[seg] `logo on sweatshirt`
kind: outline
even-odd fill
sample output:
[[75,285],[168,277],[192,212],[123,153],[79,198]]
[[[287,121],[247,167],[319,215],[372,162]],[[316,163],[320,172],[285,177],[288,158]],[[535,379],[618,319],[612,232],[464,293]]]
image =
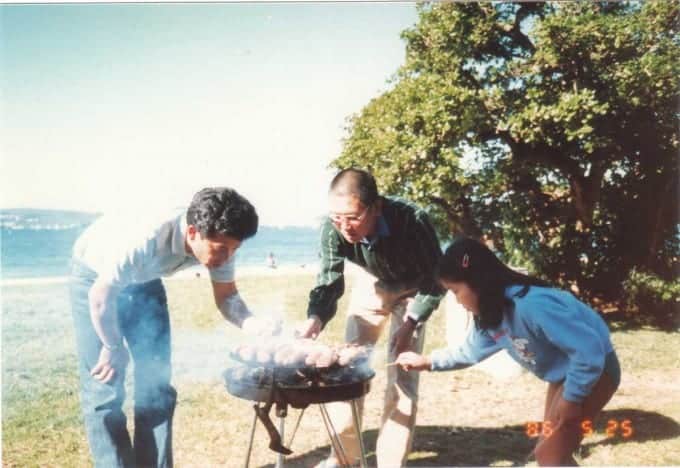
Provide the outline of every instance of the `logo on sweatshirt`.
[[531,352],[528,348],[529,340],[525,338],[512,337],[511,340],[514,348],[517,354],[523,362],[525,362],[534,366],[536,365],[535,357],[535,353]]
[[503,337],[508,334],[508,330],[506,329],[501,329],[499,332],[495,333],[492,337],[493,340],[497,342],[498,341]]

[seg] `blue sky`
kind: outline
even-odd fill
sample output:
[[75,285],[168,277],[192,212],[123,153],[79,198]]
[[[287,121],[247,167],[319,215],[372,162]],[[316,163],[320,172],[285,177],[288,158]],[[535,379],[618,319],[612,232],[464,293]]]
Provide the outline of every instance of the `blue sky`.
[[387,87],[387,80],[403,62],[405,46],[398,34],[418,21],[414,3],[226,3],[222,4],[81,4],[0,6],[0,74],[2,117],[0,172],[0,207],[54,208],[107,211],[131,204],[185,205],[195,191],[206,185],[234,186],[255,203],[265,225],[312,224],[325,212],[325,192],[331,173],[326,166],[340,151],[345,120]]

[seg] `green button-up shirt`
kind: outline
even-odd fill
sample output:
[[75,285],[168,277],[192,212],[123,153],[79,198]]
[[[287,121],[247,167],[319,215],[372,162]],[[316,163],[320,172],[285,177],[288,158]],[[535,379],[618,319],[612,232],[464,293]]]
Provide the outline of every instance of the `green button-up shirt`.
[[444,292],[435,279],[434,272],[438,261],[442,254],[438,239],[426,212],[405,200],[382,196],[383,204],[376,235],[367,242],[361,242],[354,244],[347,242],[328,219],[324,221],[321,231],[321,263],[316,285],[309,294],[308,316],[317,315],[325,325],[336,313],[338,299],[343,295],[345,287],[344,276],[344,263],[346,259],[360,266],[383,282],[391,289],[417,288],[417,292],[409,312],[411,316],[420,322],[425,321],[438,306]]

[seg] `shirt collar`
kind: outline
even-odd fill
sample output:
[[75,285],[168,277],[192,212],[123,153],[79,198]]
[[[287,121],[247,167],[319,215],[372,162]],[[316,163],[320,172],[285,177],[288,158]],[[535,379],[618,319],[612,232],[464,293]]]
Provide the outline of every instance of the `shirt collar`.
[[376,228],[376,232],[370,238],[364,237],[360,242],[368,245],[372,247],[379,239],[381,237],[388,237],[391,233],[388,225],[382,213],[377,221]]

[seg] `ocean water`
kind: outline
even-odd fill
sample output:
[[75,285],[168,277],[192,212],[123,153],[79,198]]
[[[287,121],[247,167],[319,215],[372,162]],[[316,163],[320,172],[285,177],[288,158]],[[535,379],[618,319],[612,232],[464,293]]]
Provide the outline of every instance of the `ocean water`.
[[[0,209],[0,262],[2,279],[61,277],[68,275],[72,245],[80,234],[98,215],[89,213],[55,210],[19,209]],[[271,251],[279,265],[307,265],[316,264],[318,257],[319,229],[303,227],[275,227],[261,226],[256,236],[245,241],[237,254],[237,266],[264,266],[268,255]]]

